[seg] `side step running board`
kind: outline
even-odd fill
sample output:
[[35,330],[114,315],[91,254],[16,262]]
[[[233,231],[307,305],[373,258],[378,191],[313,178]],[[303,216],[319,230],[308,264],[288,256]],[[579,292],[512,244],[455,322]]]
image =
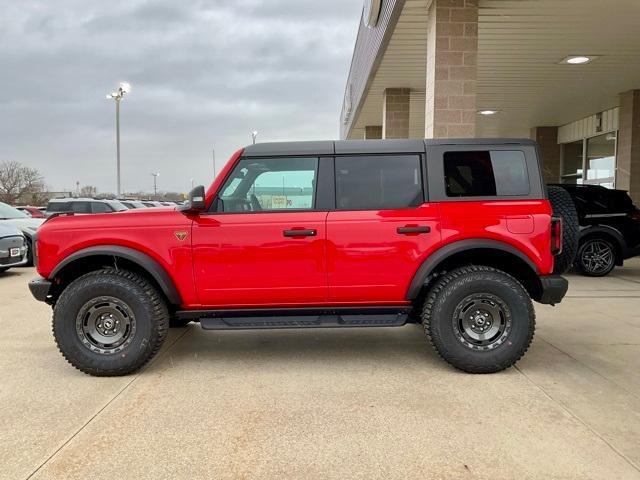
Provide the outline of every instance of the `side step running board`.
[[199,319],[203,329],[212,330],[247,329],[309,328],[363,327],[388,326],[401,326],[407,324],[410,308],[382,307],[377,308],[333,309],[328,310],[310,309],[253,310],[201,311],[187,311],[177,312],[177,317]]

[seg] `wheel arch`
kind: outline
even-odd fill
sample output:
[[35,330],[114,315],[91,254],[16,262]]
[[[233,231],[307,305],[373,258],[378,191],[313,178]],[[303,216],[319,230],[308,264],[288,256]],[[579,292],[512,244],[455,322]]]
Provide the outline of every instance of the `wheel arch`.
[[583,242],[591,238],[605,238],[611,240],[616,250],[615,264],[621,266],[626,255],[627,245],[624,237],[621,232],[614,228],[606,225],[594,225],[582,229],[580,233],[579,243],[579,247],[581,247]]
[[442,247],[428,257],[421,265],[415,273],[406,295],[407,300],[414,301],[422,299],[428,290],[433,279],[440,273],[467,265],[484,265],[500,269],[513,276],[521,282],[531,297],[535,300],[539,300],[542,293],[542,287],[539,277],[539,270],[533,261],[523,253],[511,245],[496,240],[486,239],[466,239]]
[[81,275],[108,265],[116,268],[131,269],[149,278],[164,295],[170,304],[178,305],[182,303],[181,297],[173,281],[168,273],[155,259],[144,253],[131,248],[114,245],[105,245],[85,248],[70,255],[57,265],[49,276],[59,290],[71,281]]

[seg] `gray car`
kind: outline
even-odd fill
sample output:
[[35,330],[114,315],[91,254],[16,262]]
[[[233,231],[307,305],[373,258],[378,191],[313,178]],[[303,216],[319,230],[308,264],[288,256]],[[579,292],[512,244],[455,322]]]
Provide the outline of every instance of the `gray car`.
[[12,225],[0,223],[0,272],[4,272],[11,267],[25,265],[28,261],[28,250],[26,238],[18,228]]

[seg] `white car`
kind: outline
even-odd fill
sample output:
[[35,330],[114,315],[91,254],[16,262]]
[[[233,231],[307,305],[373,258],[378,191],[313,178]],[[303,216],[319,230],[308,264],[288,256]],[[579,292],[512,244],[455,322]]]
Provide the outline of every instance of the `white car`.
[[33,242],[33,238],[38,228],[44,223],[45,219],[39,218],[33,218],[26,214],[4,203],[0,202],[0,225],[11,225],[18,228],[24,235],[26,240],[28,250],[27,253],[27,264],[32,264],[33,258],[32,248]]

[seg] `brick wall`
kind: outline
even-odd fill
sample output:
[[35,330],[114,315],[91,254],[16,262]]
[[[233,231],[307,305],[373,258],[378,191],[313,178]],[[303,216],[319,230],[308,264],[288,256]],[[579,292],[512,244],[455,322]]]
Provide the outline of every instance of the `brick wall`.
[[381,125],[377,125],[375,126],[365,126],[364,137],[364,139],[379,139],[383,138],[382,135],[382,127]]
[[384,91],[383,112],[382,138],[394,139],[404,139],[409,138],[410,95],[410,88],[389,88]]
[[427,52],[426,107],[425,136],[429,138],[454,137],[474,137],[476,121],[476,92],[478,33],[478,0],[433,0],[429,10]]
[[620,95],[619,126],[619,133],[617,151],[616,188],[628,190],[635,203],[640,205],[640,90],[631,90]]
[[537,127],[531,129],[531,138],[537,141],[542,163],[543,178],[545,183],[558,183],[560,180],[560,169],[561,147],[558,143],[558,127]]

